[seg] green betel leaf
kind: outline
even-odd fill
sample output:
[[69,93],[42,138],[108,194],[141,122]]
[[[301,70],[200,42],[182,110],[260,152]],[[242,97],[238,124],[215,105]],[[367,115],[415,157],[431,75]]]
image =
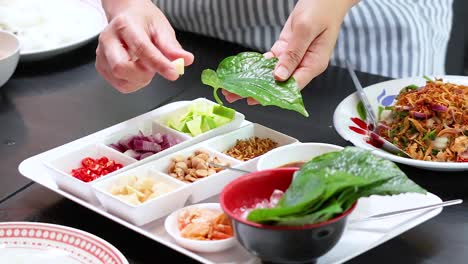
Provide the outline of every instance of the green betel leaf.
[[343,212],[343,208],[341,207],[341,203],[335,200],[333,200],[328,204],[322,207],[321,209],[309,214],[305,215],[292,216],[288,217],[284,217],[278,220],[278,225],[295,226],[299,225],[303,225],[325,221],[331,217],[335,215]]
[[221,88],[245,98],[251,97],[257,101],[263,106],[270,105],[276,106],[284,109],[296,111],[308,118],[309,115],[305,108],[299,88],[293,77],[283,82],[279,82],[274,79],[273,71],[278,60],[277,58],[266,59],[262,54],[255,52],[243,52],[236,55],[225,58],[219,65],[216,71],[208,69],[204,70],[201,77],[202,83],[213,87],[215,100],[220,104],[222,103],[217,94],[217,90]]
[[340,151],[332,152],[321,155],[304,164],[294,176],[293,180],[276,207],[268,209],[256,209],[250,212],[247,219],[251,221],[281,225],[299,225],[310,224],[325,221],[346,210],[360,198],[372,195],[391,195],[412,192],[423,194],[427,192],[408,178],[402,170],[394,163],[374,155],[370,151],[355,147],[347,147]]

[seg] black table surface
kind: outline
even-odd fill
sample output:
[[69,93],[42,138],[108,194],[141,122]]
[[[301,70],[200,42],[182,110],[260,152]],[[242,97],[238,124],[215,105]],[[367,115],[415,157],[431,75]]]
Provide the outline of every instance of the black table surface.
[[[195,54],[195,62],[178,81],[172,83],[156,76],[149,86],[135,93],[127,95],[121,94],[109,86],[95,71],[94,60],[96,41],[76,50],[49,60],[32,63],[21,63],[11,80],[0,89],[0,169],[0,221],[34,221],[60,224],[88,231],[112,243],[127,257],[130,263],[149,263],[168,258],[175,263],[196,263],[194,260],[85,208],[21,176],[17,169],[20,162],[29,157],[131,118],[173,101],[203,97],[213,99],[211,88],[201,84],[200,77],[201,71],[206,68],[214,68],[222,58],[244,50],[245,48],[205,37],[179,32],[179,38],[185,47]],[[466,263],[468,258],[468,205],[464,204],[443,209],[441,214],[373,249],[352,259],[348,263]],[[333,111],[341,100],[355,91],[346,70],[330,66],[326,72],[314,80],[303,92],[305,104],[310,113],[310,118],[301,117],[297,113],[273,107],[249,106],[243,101],[229,105],[245,114],[247,120],[259,123],[297,138],[303,142],[323,142],[345,146],[349,144],[336,133],[332,121]],[[466,199],[468,195],[468,172],[435,172],[399,165],[412,179],[425,188],[445,200],[457,198]],[[383,77],[357,73],[364,86],[388,79]]]

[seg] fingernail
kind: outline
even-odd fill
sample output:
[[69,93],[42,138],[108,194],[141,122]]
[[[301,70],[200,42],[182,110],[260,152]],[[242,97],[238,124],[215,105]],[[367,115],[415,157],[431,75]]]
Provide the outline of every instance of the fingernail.
[[272,52],[268,52],[264,54],[264,56],[266,59],[270,59],[274,57],[273,53]]
[[276,70],[275,72],[276,76],[283,80],[287,79],[289,75],[289,71],[283,66],[279,66]]
[[253,106],[251,105],[255,105],[259,104],[256,100],[250,97],[247,99],[247,104]]

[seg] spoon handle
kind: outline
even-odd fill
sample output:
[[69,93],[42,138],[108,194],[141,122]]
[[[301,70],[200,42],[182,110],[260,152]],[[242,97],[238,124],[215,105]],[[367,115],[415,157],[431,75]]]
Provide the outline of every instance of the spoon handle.
[[449,206],[462,203],[464,201],[461,199],[457,199],[455,200],[451,200],[440,203],[424,206],[413,208],[395,211],[384,213],[358,219],[353,219],[349,220],[350,223],[361,222],[363,221],[376,220],[382,219],[395,216],[413,212],[421,210],[427,210],[434,209],[442,207]]
[[221,168],[225,169],[230,170],[236,171],[244,173],[252,173],[251,171],[235,168],[228,166],[223,165],[212,162],[206,162],[210,165]]
[[353,67],[351,63],[347,60],[345,62],[349,73],[353,82],[354,85],[357,90],[357,93],[361,100],[367,113],[367,117],[372,124],[374,129],[376,128],[378,123],[375,114],[369,101],[365,93],[359,80],[356,75]]

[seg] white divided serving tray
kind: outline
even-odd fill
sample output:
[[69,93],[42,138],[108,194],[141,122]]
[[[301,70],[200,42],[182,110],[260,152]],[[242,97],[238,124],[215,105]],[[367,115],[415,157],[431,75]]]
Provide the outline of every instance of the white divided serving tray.
[[[231,165],[252,171],[256,170],[257,158],[242,163],[221,153],[235,143],[236,139],[244,139],[252,136],[269,137],[281,145],[296,144],[298,140],[258,124],[247,121],[241,113],[236,113],[235,119],[230,123],[207,132],[196,137],[191,137],[154,123],[155,120],[164,120],[164,116],[179,111],[194,101],[203,101],[215,103],[204,98],[199,98],[192,101],[181,101],[169,104],[144,114],[58,147],[31,157],[23,161],[19,166],[20,173],[35,182],[112,220],[194,259],[202,263],[261,263],[258,259],[246,251],[238,244],[226,251],[215,253],[199,253],[188,250],[178,245],[164,229],[164,220],[169,213],[188,204],[203,202],[218,202],[218,196],[225,184],[242,174],[232,171],[222,171],[191,184],[179,183],[180,187],[171,193],[153,199],[154,204],[149,205],[156,209],[158,198],[168,204],[164,209],[157,209],[153,215],[143,215],[137,212],[115,213],[131,207],[105,193],[103,186],[119,177],[143,170],[157,171],[158,176],[170,178],[165,171],[171,157],[180,154],[188,154],[197,149],[204,149],[213,154],[230,161]],[[148,129],[173,133],[186,140],[170,148],[140,161],[129,159],[125,167],[88,184],[83,183],[60,171],[76,166],[81,158],[104,150],[106,155],[120,155],[118,151],[106,147],[112,140],[129,132],[134,133],[139,129],[148,133]],[[318,263],[342,263],[390,239],[439,214],[443,209],[437,209],[408,214],[383,220],[348,225],[340,241],[331,251],[319,259]],[[396,210],[440,202],[440,198],[430,193],[426,195],[411,194],[383,197],[376,196],[360,199],[354,212],[350,215],[350,219]],[[66,168],[56,168],[61,166],[56,161],[67,160]],[[59,177],[73,178],[70,182],[60,182]],[[79,188],[66,188],[74,184]],[[59,189],[58,182],[64,187]],[[87,147],[94,150],[87,152]],[[67,159],[67,155],[71,156],[71,160]],[[129,215],[139,216],[133,218]]]

